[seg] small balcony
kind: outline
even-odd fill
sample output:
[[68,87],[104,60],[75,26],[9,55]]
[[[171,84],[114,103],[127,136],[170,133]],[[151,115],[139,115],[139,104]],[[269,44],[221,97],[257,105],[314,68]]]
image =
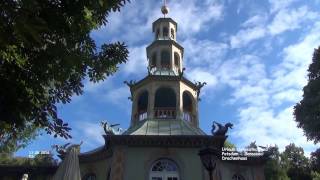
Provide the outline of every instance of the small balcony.
[[170,69],[170,67],[158,67],[154,66],[150,68],[150,73],[153,75],[159,75],[170,76],[174,76],[178,75],[177,71]]
[[155,108],[154,111],[154,116],[155,118],[164,119],[175,119],[176,117],[176,110],[175,108],[171,108],[165,107],[167,108]]
[[182,116],[183,120],[190,122],[192,122],[193,118],[193,116],[190,112],[186,111],[184,111]]
[[140,112],[135,115],[135,119],[138,119],[136,120],[141,121],[147,119],[147,114],[148,116],[147,111],[142,111]]

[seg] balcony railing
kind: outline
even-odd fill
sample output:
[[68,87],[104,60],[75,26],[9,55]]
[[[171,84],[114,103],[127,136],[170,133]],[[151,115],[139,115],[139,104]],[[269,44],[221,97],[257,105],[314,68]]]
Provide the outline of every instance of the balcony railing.
[[138,113],[135,115],[135,118],[139,120],[140,121],[146,119],[147,119],[147,111],[142,111]]
[[154,116],[155,118],[164,119],[174,119],[176,116],[176,109],[174,108],[155,108],[154,111]]
[[174,70],[170,69],[172,68],[164,67],[158,67],[154,66],[149,69],[149,70],[152,75],[165,75],[174,76],[178,75],[178,71]]
[[184,111],[183,114],[183,120],[190,122],[192,121],[193,117],[193,116],[190,112],[186,111]]

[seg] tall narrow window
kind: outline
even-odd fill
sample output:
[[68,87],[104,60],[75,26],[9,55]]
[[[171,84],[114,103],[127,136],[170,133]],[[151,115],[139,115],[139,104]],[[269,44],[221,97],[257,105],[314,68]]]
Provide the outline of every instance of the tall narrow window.
[[161,52],[161,64],[162,68],[170,68],[170,55],[169,51],[165,50]]
[[168,38],[169,31],[167,27],[163,27],[163,36],[164,38]]
[[176,51],[174,54],[174,62],[175,66],[177,66],[178,68],[179,64],[180,58],[178,53]]
[[175,39],[175,33],[173,28],[171,28],[171,39]]
[[138,120],[143,120],[147,118],[147,114],[148,100],[148,93],[147,91],[143,91],[145,92],[141,93],[138,99],[137,110],[137,116]]
[[155,53],[153,53],[151,57],[150,63],[150,67],[152,67],[156,66],[156,60],[157,54]]
[[185,91],[183,93],[183,119],[186,121],[191,122],[193,118],[192,112],[193,110],[193,106],[192,97],[190,93],[191,92]]
[[179,180],[179,175],[178,168],[175,162],[171,160],[167,159],[160,159],[153,164],[150,171],[150,180]]
[[155,38],[158,39],[160,34],[160,30],[161,29],[157,28],[156,33],[155,37],[156,36]]

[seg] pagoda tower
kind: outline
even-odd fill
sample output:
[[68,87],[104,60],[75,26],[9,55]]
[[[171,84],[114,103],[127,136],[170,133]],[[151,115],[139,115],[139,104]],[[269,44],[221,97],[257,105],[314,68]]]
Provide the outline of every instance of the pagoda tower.
[[183,65],[184,49],[177,41],[178,25],[174,20],[166,16],[169,10],[165,3],[161,10],[164,16],[156,20],[152,25],[154,40],[146,49],[148,65],[148,75],[139,81],[130,80],[125,82],[130,88],[132,104],[132,112],[129,129],[122,133],[114,133],[113,125],[103,122],[105,135],[103,135],[106,144],[91,151],[79,154],[80,172],[83,180],[101,179],[116,180],[206,180],[210,178],[216,180],[264,180],[263,167],[264,159],[259,157],[248,158],[248,161],[224,161],[219,158],[226,139],[226,131],[222,131],[229,123],[224,126],[220,124],[221,131],[212,135],[205,134],[199,127],[198,105],[200,90],[205,83],[196,82],[194,83],[185,78]]
[[130,88],[132,104],[132,111],[130,127],[125,134],[164,135],[184,135],[199,135],[204,134],[199,128],[198,104],[200,89],[203,84],[199,83],[193,83],[184,77],[183,59],[184,49],[177,41],[177,36],[178,24],[172,19],[165,16],[169,11],[168,7],[164,5],[161,10],[164,16],[156,20],[152,25],[152,31],[154,35],[154,40],[146,49],[148,64],[148,75],[140,81],[124,81]]

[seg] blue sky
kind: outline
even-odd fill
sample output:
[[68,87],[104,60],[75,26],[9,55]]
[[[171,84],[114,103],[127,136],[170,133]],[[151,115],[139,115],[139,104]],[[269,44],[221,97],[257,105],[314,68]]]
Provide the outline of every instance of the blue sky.
[[[229,133],[229,140],[240,148],[255,140],[258,145],[272,145],[276,144],[282,149],[291,142],[304,148],[307,154],[316,149],[316,145],[306,140],[301,129],[297,128],[292,116],[294,104],[301,99],[303,86],[307,83],[307,69],[312,57],[313,49],[320,45],[320,0],[271,0],[267,1],[245,0],[204,0],[200,1],[192,0],[169,0],[168,5],[170,9],[169,16],[178,23],[178,30],[177,35],[178,41],[185,49],[184,58],[185,74],[190,80],[206,81],[207,85],[203,88],[199,105],[200,127],[209,134],[211,127],[212,121],[224,122],[232,122],[235,126]],[[128,46],[130,53],[128,63],[120,66],[117,73],[103,82],[96,84],[85,81],[84,94],[80,96],[74,96],[71,103],[66,105],[59,105],[59,115],[73,128],[71,134],[74,138],[67,141],[60,138],[54,138],[44,133],[23,150],[19,150],[16,155],[27,156],[30,151],[51,150],[51,144],[61,144],[67,142],[78,143],[83,139],[82,152],[89,151],[103,144],[102,131],[99,121],[106,120],[112,123],[120,123],[123,129],[128,128],[130,119],[131,105],[129,89],[122,81],[129,80],[139,80],[147,75],[146,47],[153,41],[152,22],[162,16],[160,9],[162,2],[158,0],[133,0],[120,11],[109,15],[109,22],[106,26],[92,32],[92,36],[98,44],[120,41],[124,41]]]

